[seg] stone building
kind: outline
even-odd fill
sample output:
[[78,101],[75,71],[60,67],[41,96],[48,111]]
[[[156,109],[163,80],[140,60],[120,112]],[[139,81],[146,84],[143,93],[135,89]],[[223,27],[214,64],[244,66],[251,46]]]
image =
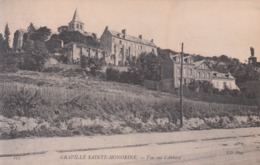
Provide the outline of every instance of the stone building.
[[14,34],[13,43],[13,49],[17,51],[17,50],[21,50],[23,46],[24,39],[24,35],[27,31],[23,29],[21,29],[17,30]]
[[[212,83],[214,87],[219,89],[220,90],[224,89],[226,87],[230,89],[240,89],[236,86],[235,82],[235,78],[230,74],[225,74],[214,71],[211,66],[211,62],[209,62],[205,60],[194,62],[192,56],[185,56],[183,59],[183,83],[184,85],[188,85],[191,81],[192,79],[197,80],[204,81],[208,81]],[[161,78],[162,80],[166,79],[170,80],[173,88],[179,88],[180,84],[181,61],[181,57],[180,53],[175,55],[171,55],[168,57],[170,58],[163,61],[162,66]]]
[[106,58],[107,53],[103,50],[96,46],[92,46],[87,44],[74,42],[70,42],[64,46],[66,50],[65,52],[65,56],[68,57],[68,63],[70,64],[79,63],[80,59],[80,56],[92,57],[96,57],[100,59],[101,58]]
[[122,66],[126,65],[128,59],[135,57],[137,57],[143,52],[149,53],[152,52],[157,55],[157,48],[153,41],[153,39],[149,41],[142,38],[142,35],[139,35],[139,37],[136,37],[128,35],[126,29],[123,29],[122,32],[119,32],[111,30],[106,27],[100,39],[100,48],[105,51],[107,52],[110,57],[110,59],[106,59],[107,64],[112,64],[118,66]]

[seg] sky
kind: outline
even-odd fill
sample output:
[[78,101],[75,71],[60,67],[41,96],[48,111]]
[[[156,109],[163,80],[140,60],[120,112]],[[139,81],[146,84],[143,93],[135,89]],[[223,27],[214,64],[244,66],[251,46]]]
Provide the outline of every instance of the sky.
[[260,0],[0,0],[0,33],[4,33],[5,24],[8,23],[11,34],[11,41],[13,38],[13,33],[18,29],[27,29],[31,21],[36,27],[46,26],[51,29],[53,33],[57,33],[57,28],[62,25],[67,25],[71,20],[75,10],[77,8],[80,18],[85,24],[85,31],[95,33],[100,37],[106,26],[113,30],[120,31],[127,28],[127,34],[134,36],[142,34],[145,39],[154,39],[154,43],[161,48],[168,48],[178,52],[181,51],[181,43],[184,42],[184,52],[192,54],[200,54],[204,56],[218,56],[223,54],[231,57],[240,59],[241,62],[245,62],[250,55],[250,47],[255,47],[255,55],[260,62]]

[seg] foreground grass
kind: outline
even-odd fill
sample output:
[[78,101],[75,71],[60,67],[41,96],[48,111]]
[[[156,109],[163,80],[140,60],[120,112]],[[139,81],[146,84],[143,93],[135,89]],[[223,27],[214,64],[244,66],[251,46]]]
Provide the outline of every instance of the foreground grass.
[[[100,91],[100,90],[94,88],[91,90],[87,89],[68,89],[60,87],[41,87],[33,85],[26,85],[18,83],[5,83],[0,85],[0,89],[3,94],[2,109],[1,114],[8,117],[12,117],[12,115],[18,115],[29,117],[39,117],[48,120],[50,116],[54,115],[58,113],[61,120],[68,119],[74,117],[91,116],[91,118],[99,117],[103,117],[106,115],[115,115],[122,118],[131,113],[143,120],[148,120],[152,114],[154,118],[168,117],[171,121],[176,122],[180,118],[179,109],[179,99],[170,95],[164,95],[160,96],[149,93],[151,95],[140,94],[129,91],[120,90],[111,92]],[[259,112],[256,106],[247,106],[228,104],[222,104],[188,100],[189,99],[184,99],[184,114],[186,118],[190,118],[195,117],[202,118],[218,116],[226,116],[231,117],[235,115],[247,116],[250,115],[259,115]]]

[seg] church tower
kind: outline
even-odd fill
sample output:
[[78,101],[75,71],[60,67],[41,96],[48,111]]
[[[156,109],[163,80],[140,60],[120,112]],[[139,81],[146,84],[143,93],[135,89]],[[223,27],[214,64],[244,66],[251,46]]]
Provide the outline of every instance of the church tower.
[[77,9],[76,9],[72,19],[69,23],[68,25],[69,25],[68,27],[69,31],[78,31],[83,34],[84,34],[84,23],[80,20],[79,15]]

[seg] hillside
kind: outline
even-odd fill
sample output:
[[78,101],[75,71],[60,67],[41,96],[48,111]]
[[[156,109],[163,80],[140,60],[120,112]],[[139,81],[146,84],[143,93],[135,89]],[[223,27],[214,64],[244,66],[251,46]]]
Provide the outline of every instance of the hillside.
[[[16,73],[0,74],[0,88],[2,94],[0,122],[1,126],[1,138],[14,138],[30,136],[66,136],[81,135],[114,134],[144,132],[150,132],[173,131],[179,130],[179,100],[177,96],[170,94],[148,90],[140,86],[103,81],[100,79],[89,76],[85,77],[81,74],[80,70],[76,68],[51,73],[43,72],[20,71]],[[259,110],[254,106],[247,106],[227,104],[220,104],[195,101],[184,99],[184,118],[185,130],[220,128],[229,128],[255,126],[259,126],[260,120]]]

